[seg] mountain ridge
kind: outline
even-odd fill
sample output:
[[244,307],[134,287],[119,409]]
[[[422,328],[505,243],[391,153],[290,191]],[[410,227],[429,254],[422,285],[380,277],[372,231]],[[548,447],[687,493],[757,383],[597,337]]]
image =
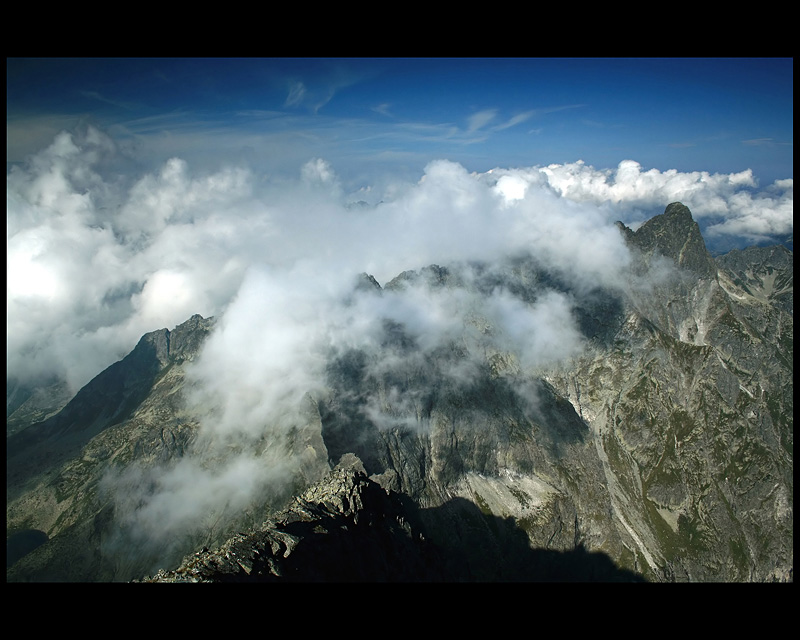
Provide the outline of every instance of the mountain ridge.
[[[518,355],[505,350],[503,334],[478,314],[469,315],[463,334],[424,353],[406,325],[383,323],[380,353],[353,348],[331,359],[326,370],[326,392],[309,398],[303,425],[286,437],[286,449],[305,461],[292,495],[315,490],[331,497],[330,472],[349,468],[349,505],[354,487],[373,482],[397,508],[372,560],[391,556],[389,540],[410,540],[398,517],[414,520],[413,534],[427,539],[426,551],[406,549],[418,572],[352,573],[351,580],[566,580],[544,570],[554,557],[587,559],[580,553],[603,554],[616,572],[580,573],[574,579],[677,581],[792,580],[792,252],[761,250],[712,259],[689,209],[677,202],[635,231],[617,225],[633,253],[632,278],[624,291],[570,291],[585,350],[559,365],[523,371]],[[10,438],[8,530],[45,531],[49,539],[9,569],[8,580],[46,579],[125,580],[153,574],[147,564],[165,561],[134,555],[122,562],[111,553],[116,505],[99,490],[98,472],[109,461],[170,461],[196,448],[199,418],[177,400],[185,382],[184,366],[198,355],[215,322],[195,316],[172,331],[160,330],[143,337],[128,365],[148,351],[129,394],[112,394],[114,408],[84,400],[84,396],[98,398],[97,383],[58,414]],[[417,291],[485,300],[501,291],[529,310],[566,284],[524,258],[491,268],[438,266],[403,272],[382,287],[367,273],[355,287],[389,297]],[[71,430],[83,435],[77,444],[47,471],[20,472],[21,450],[42,451],[43,433],[57,441]],[[242,552],[248,535],[226,538],[223,526],[208,538],[203,557],[216,562],[234,546]],[[503,555],[501,542],[508,533],[538,552],[523,571]],[[156,573],[155,579],[184,580],[195,555],[178,562],[199,539],[176,545],[169,560],[180,574]],[[249,531],[278,536],[268,514],[281,512],[275,501],[249,513]],[[70,574],[68,555],[91,538],[85,571]],[[223,574],[193,575],[197,579],[245,579],[242,566]],[[370,521],[381,510],[338,511]],[[478,560],[482,549],[498,560],[496,572]],[[296,569],[306,580],[334,579],[339,566],[324,577]],[[316,513],[309,521],[328,528],[330,514]],[[390,357],[400,368],[382,369],[374,358]],[[456,571],[458,557],[472,570]],[[442,564],[424,569],[423,557]],[[646,289],[638,285],[643,274],[651,278]]]

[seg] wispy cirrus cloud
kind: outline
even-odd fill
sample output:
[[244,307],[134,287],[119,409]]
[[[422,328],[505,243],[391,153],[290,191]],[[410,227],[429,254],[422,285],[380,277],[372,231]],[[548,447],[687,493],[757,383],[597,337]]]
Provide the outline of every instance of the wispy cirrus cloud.
[[108,97],[96,91],[83,90],[79,92],[82,96],[117,107],[127,110],[133,110],[141,108],[140,104],[128,101],[120,100]]
[[289,107],[300,105],[303,101],[307,93],[306,85],[301,81],[293,81],[289,87],[287,96],[284,103],[284,106]]
[[526,121],[535,116],[537,110],[530,110],[513,116],[503,123],[496,125],[492,130],[499,131],[513,127]]
[[283,106],[287,107],[308,109],[312,114],[317,114],[327,105],[343,90],[358,84],[372,75],[371,71],[354,67],[340,61],[327,61],[327,63],[314,68],[309,68],[300,77],[296,76],[288,81],[288,93]]
[[487,124],[496,118],[498,110],[496,109],[485,109],[469,116],[467,120],[468,123],[467,130],[469,134],[484,128]]
[[235,112],[235,115],[243,118],[264,119],[271,119],[284,116],[285,112],[276,110],[256,109],[250,109],[248,110],[242,110]]
[[758,138],[742,140],[742,144],[747,146],[762,147],[769,147],[776,146],[793,145],[793,141],[780,141],[770,137],[761,137],[763,138]]
[[375,112],[385,116],[392,116],[390,109],[391,105],[388,103],[382,103],[371,108]]
[[499,108],[489,108],[478,111],[467,117],[467,133],[470,134],[480,131],[491,133],[502,131],[514,127],[527,121],[553,113],[571,109],[579,108],[585,105],[576,104],[572,105],[565,105],[553,107],[537,108],[520,112],[500,122],[487,126],[496,121],[500,112]]

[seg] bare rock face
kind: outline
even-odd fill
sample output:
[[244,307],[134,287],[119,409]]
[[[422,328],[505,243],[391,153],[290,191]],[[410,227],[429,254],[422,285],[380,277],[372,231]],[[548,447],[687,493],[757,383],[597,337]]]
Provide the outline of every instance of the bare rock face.
[[[322,409],[323,433],[332,453],[355,450],[375,479],[427,508],[421,516],[430,532],[453,530],[441,520],[452,497],[463,498],[489,515],[510,518],[526,531],[532,548],[567,552],[583,547],[608,553],[619,566],[655,581],[742,581],[782,579],[792,574],[792,361],[792,316],[783,309],[791,288],[783,250],[775,250],[776,266],[738,267],[751,280],[751,293],[729,285],[736,277],[710,256],[688,208],[676,202],[635,232],[621,229],[633,252],[638,278],[623,298],[593,293],[578,300],[580,325],[591,346],[581,357],[530,380],[495,353],[469,387],[448,385],[442,372],[460,347],[429,357],[421,369],[379,377],[369,373],[365,354],[351,353],[331,366],[329,383],[336,391]],[[358,399],[379,397],[392,412],[391,388],[415,399],[415,419],[428,425],[424,431],[384,428],[370,422]],[[523,300],[535,300],[543,288],[558,282],[552,275],[537,273],[537,264],[516,265],[500,277],[495,269],[489,282],[473,277],[469,286],[490,289],[502,277],[517,278],[503,283]],[[465,286],[455,273],[436,265],[419,273],[406,271],[385,287],[394,291],[421,282],[432,288]],[[414,347],[395,326],[392,343],[398,350]],[[765,273],[771,292],[781,292],[770,300],[763,278],[753,274]]]
[[[664,215],[648,222],[627,240],[650,261],[657,255],[680,267],[676,275],[663,281],[645,296],[633,291],[628,300],[626,323],[621,327],[613,348],[579,359],[570,371],[555,373],[548,377],[591,424],[604,465],[617,520],[637,535],[636,553],[646,560],[644,574],[650,579],[733,581],[782,579],[791,575],[793,563],[791,507],[793,464],[793,379],[791,362],[793,325],[791,310],[786,313],[786,298],[791,295],[791,276],[786,276],[786,250],[777,248],[723,256],[714,263],[701,249],[684,206],[670,205]],[[766,266],[764,255],[775,257],[774,266]]]
[[193,417],[186,415],[178,400],[183,382],[183,365],[192,359],[214,325],[214,319],[196,315],[171,331],[164,329],[146,334],[129,355],[94,378],[56,415],[31,425],[7,439],[7,526],[10,535],[21,534],[22,538],[45,542],[9,569],[9,580],[83,581],[119,579],[114,561],[103,558],[100,548],[110,529],[113,513],[99,494],[99,482],[110,465],[121,465],[133,460],[144,462],[179,458],[194,439],[197,425]]
[[205,548],[184,560],[176,570],[160,572],[142,582],[259,582],[284,581],[294,582],[443,580],[443,575],[435,552],[404,518],[404,509],[398,496],[388,494],[366,476],[363,466],[355,456],[346,456],[325,479],[293,499],[287,507],[271,517],[258,528],[237,534],[215,550]]
[[676,202],[668,205],[664,213],[649,220],[633,233],[631,242],[646,254],[656,253],[672,260],[682,269],[690,271],[702,278],[715,278],[717,269],[713,259],[708,252],[698,225],[693,219],[690,210],[685,205]]
[[7,580],[128,580],[151,574],[145,581],[792,581],[793,566],[793,348],[792,253],[782,248],[758,248],[711,258],[689,209],[677,202],[635,231],[618,225],[634,259],[626,286],[614,291],[571,284],[529,256],[516,256],[496,265],[433,265],[399,275],[383,287],[365,273],[354,285],[358,295],[392,296],[408,291],[481,297],[500,290],[525,309],[553,292],[566,293],[574,303],[573,316],[585,349],[558,364],[525,368],[485,317],[470,315],[463,333],[426,350],[403,322],[385,321],[375,350],[355,347],[337,352],[326,365],[326,390],[307,396],[307,420],[286,444],[286,453],[306,463],[296,474],[294,494],[262,516],[257,510],[203,540],[176,541],[170,563],[151,569],[153,559],[113,555],[109,541],[119,518],[100,490],[99,479],[109,465],[157,464],[181,458],[194,444],[199,420],[181,401],[185,370],[214,325],[197,315],[178,327],[145,335],[130,355],[98,376],[58,413],[9,436],[7,522],[17,550]]
[[752,247],[742,250],[734,250],[717,258],[717,263],[728,277],[726,280],[733,296],[739,299],[747,299],[748,296],[769,304],[793,316],[793,253],[781,245],[771,247]]
[[[177,569],[159,572],[141,582],[327,582],[558,581],[642,581],[635,573],[618,570],[607,556],[580,548],[570,553],[531,551],[525,532],[511,521],[484,515],[474,503],[458,498],[444,505],[434,517],[428,517],[408,498],[383,488],[368,477],[359,458],[349,453],[329,474],[256,529],[239,533],[214,550],[205,548],[184,559]],[[425,522],[434,522],[448,530],[428,527]]]

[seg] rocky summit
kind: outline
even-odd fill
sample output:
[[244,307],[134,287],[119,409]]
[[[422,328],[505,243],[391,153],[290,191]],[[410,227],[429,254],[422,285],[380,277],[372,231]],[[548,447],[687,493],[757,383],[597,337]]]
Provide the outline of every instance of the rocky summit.
[[[791,582],[793,578],[793,253],[783,247],[755,247],[712,258],[688,207],[676,202],[635,230],[617,224],[631,259],[615,284],[581,283],[527,255],[510,256],[500,264],[415,265],[383,285],[365,273],[342,304],[351,310],[385,309],[378,325],[360,329],[365,338],[330,347],[314,384],[285,413],[272,412],[264,431],[210,442],[202,425],[249,416],[235,408],[259,405],[244,388],[236,389],[226,414],[213,404],[214,394],[199,394],[194,364],[201,360],[221,321],[196,315],[174,329],[147,333],[126,358],[106,369],[67,402],[57,382],[37,390],[8,385],[7,523],[8,581],[270,582],[415,581]],[[389,315],[410,300],[458,302],[465,310],[434,342],[412,313]],[[553,302],[569,301],[571,334],[541,335],[538,323],[498,325],[498,309],[516,320],[562,309]]]

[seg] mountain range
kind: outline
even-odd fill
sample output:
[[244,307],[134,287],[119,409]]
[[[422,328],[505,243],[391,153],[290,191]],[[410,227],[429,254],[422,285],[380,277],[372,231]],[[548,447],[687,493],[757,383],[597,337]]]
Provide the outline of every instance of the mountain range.
[[[223,411],[214,381],[226,372],[197,368],[215,349],[226,318],[192,317],[177,327],[148,332],[125,358],[103,371],[71,398],[58,380],[33,388],[15,382],[11,371],[7,388],[7,581],[469,581],[790,582],[793,578],[793,253],[782,246],[748,248],[712,258],[688,207],[676,202],[635,230],[616,224],[631,258],[615,283],[581,283],[532,254],[515,254],[501,262],[415,266],[382,285],[365,272],[340,304],[349,311],[351,341],[331,341],[315,356],[320,372],[302,393],[279,401],[274,388],[262,387],[270,405],[256,430],[209,434],[209,424],[244,423],[260,405],[249,384],[225,388]],[[421,305],[455,312],[438,318],[436,335],[411,312]],[[374,322],[359,324],[374,309]]]

